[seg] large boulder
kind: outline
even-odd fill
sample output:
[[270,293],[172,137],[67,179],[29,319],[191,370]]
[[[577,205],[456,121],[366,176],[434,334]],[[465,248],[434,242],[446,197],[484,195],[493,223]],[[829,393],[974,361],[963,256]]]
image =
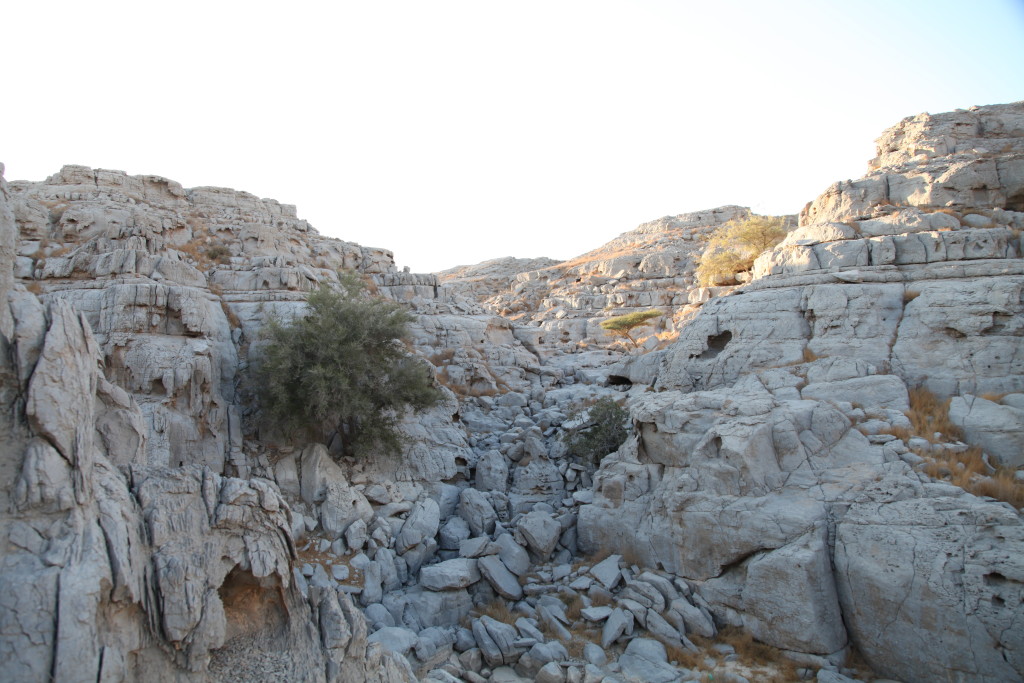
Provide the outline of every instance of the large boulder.
[[987,453],[999,459],[1000,463],[1009,468],[1016,468],[1024,465],[1024,409],[1000,404],[982,397],[968,395],[953,397],[949,406],[949,416],[951,421],[962,429],[967,442],[980,446]]
[[457,558],[424,567],[420,571],[420,584],[425,588],[435,591],[439,591],[464,588],[480,580],[481,576],[477,566],[477,559]]
[[416,503],[413,507],[401,528],[396,539],[395,548],[397,552],[403,553],[429,539],[433,539],[438,532],[440,521],[440,509],[437,502],[430,498],[424,498]]
[[1020,680],[1024,667],[1024,631],[1016,627],[1024,600],[1024,528],[1019,514],[1002,505],[981,501],[967,495],[909,499],[885,503],[871,502],[855,503],[836,527],[835,576],[844,618],[854,641],[879,674],[903,680],[940,680],[951,675],[982,681]]

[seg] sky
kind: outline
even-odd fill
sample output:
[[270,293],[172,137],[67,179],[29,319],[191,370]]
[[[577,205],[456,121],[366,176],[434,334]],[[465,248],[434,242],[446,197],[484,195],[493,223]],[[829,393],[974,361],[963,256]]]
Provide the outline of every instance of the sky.
[[290,204],[322,234],[394,251],[396,264],[424,273],[504,256],[572,258],[652,219],[731,203],[769,214],[795,213],[835,181],[863,176],[880,132],[907,116],[1024,99],[1024,0],[809,0],[745,1],[593,0],[281,2],[208,0],[167,2],[60,1],[7,3],[0,28],[4,65],[0,83],[0,156],[8,179],[42,180],[67,163],[168,177],[187,186],[227,186]]

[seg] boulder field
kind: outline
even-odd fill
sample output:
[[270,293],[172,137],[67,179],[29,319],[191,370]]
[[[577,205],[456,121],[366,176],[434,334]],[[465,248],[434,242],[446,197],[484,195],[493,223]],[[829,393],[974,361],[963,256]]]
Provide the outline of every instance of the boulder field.
[[[693,275],[708,234],[750,212],[735,205],[651,221],[572,261],[503,258],[434,275],[398,271],[390,252],[322,236],[288,205],[223,188],[185,188],[165,178],[71,166],[38,183],[0,180],[0,540],[0,678],[22,681],[543,681],[553,683],[706,680],[1024,681],[1024,266],[1024,102],[908,118],[883,133],[865,177],[835,184],[788,222],[788,234],[731,287],[697,288]],[[337,281],[342,269],[356,271],[376,294],[404,303],[414,315],[409,348],[428,362],[444,399],[428,412],[403,418],[406,446],[401,456],[355,460],[340,456],[338,443],[289,442],[262,425],[251,376],[267,321],[303,315],[308,292]],[[628,411],[628,438],[615,452],[590,459],[571,456],[562,435],[587,425],[587,407],[609,396]],[[630,350],[603,334],[601,319],[652,307],[664,310]]]

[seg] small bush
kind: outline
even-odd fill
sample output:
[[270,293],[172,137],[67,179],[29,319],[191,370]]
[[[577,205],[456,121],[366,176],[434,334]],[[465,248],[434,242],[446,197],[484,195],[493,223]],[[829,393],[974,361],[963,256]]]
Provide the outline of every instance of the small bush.
[[734,283],[738,273],[750,270],[756,258],[763,252],[773,247],[783,240],[786,234],[785,219],[781,217],[761,216],[751,215],[743,220],[730,222],[718,229],[713,233],[703,254],[695,274],[698,284],[703,287]]
[[628,436],[625,424],[629,417],[628,412],[612,399],[607,397],[600,399],[591,406],[570,414],[568,422],[580,421],[580,425],[566,429],[561,438],[566,443],[568,454],[587,462],[597,463],[605,456],[619,448]]
[[206,250],[205,255],[209,260],[224,263],[231,256],[231,252],[229,248],[223,245],[215,245],[210,247]]

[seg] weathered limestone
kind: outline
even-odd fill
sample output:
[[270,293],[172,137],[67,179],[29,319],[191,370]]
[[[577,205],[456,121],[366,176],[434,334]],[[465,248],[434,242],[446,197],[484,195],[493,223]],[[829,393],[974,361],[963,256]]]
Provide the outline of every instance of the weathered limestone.
[[[882,674],[911,681],[956,676],[982,681],[1020,679],[1023,540],[1019,512],[933,478],[959,466],[928,461],[982,447],[979,480],[991,464],[1020,465],[1024,380],[1020,181],[1021,104],[907,120],[884,136],[870,176],[829,189],[778,247],[761,256],[746,286],[694,289],[692,277],[704,234],[747,211],[735,206],[654,221],[570,263],[502,261],[462,270],[445,287],[436,276],[396,272],[388,252],[321,238],[287,206],[228,190],[182,187],[164,179],[68,166],[45,183],[0,184],[0,405],[12,428],[0,431],[0,532],[8,550],[0,558],[0,663],[18,680],[210,679],[355,680],[677,680],[685,674],[667,662],[665,647],[696,650],[686,634],[713,638],[721,625],[743,626],[758,639],[833,670],[853,643]],[[261,423],[245,370],[259,358],[259,332],[269,316],[302,316],[306,292],[336,279],[338,268],[352,268],[417,315],[410,344],[446,388],[441,406],[401,421],[409,442],[401,458],[344,459],[332,434],[324,444],[295,443]],[[570,412],[603,395],[627,399],[631,437],[596,466],[568,455],[562,436]],[[601,316],[654,307],[669,313],[645,333],[664,332],[626,360],[594,329]],[[907,436],[910,401],[920,386],[950,399],[950,417],[967,443]],[[562,645],[593,623],[616,663],[585,648],[585,668]],[[515,626],[485,616],[454,625],[498,598],[515,602]],[[579,552],[614,553],[590,567]]]

